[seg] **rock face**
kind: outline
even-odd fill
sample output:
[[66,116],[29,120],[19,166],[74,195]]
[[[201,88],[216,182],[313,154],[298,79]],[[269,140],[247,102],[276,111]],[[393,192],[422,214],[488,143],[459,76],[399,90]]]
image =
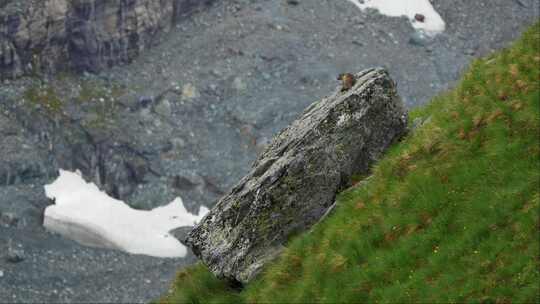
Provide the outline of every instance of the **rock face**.
[[276,256],[291,235],[306,230],[318,221],[333,204],[337,193],[347,186],[352,175],[367,173],[370,167],[390,145],[406,133],[407,114],[396,92],[395,84],[384,69],[369,69],[355,75],[357,80],[353,88],[343,93],[339,92],[312,105],[292,125],[280,132],[254,164],[250,173],[246,176],[227,194],[217,204],[188,236],[186,242],[197,256],[219,277],[243,283],[250,281],[261,269],[264,264]]
[[199,1],[189,0],[2,0],[0,4],[0,79],[12,78],[26,74],[31,74],[44,71],[48,73],[60,70],[90,71],[96,72],[106,67],[129,62],[141,52],[156,43],[161,34],[169,31],[171,25],[180,20],[182,16],[192,11],[195,7],[208,4],[214,0]]

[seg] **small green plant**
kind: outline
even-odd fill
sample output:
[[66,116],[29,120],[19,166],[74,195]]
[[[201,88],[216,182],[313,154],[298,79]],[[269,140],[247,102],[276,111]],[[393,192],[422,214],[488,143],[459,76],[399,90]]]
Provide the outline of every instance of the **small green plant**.
[[237,294],[222,281],[215,278],[205,267],[200,264],[198,264],[189,269],[178,273],[175,281],[179,284],[186,287],[185,292],[169,294],[166,298],[160,301],[162,303],[209,303],[208,299],[212,299],[211,303],[240,303],[241,300]]
[[78,104],[88,107],[93,118],[86,124],[91,127],[100,129],[107,128],[110,120],[113,120],[118,110],[120,97],[125,93],[123,89],[120,85],[102,83],[102,82],[94,80],[83,80],[79,86],[78,93],[74,99]]
[[79,87],[78,94],[74,100],[81,104],[86,103],[90,103],[99,101],[101,99],[117,99],[123,95],[124,91],[121,86],[113,84],[108,84],[96,81],[97,80],[82,80]]
[[29,103],[35,107],[43,109],[49,114],[55,115],[60,114],[63,108],[64,104],[62,100],[53,86],[48,85],[39,83],[31,86],[24,92],[23,96],[25,101]]

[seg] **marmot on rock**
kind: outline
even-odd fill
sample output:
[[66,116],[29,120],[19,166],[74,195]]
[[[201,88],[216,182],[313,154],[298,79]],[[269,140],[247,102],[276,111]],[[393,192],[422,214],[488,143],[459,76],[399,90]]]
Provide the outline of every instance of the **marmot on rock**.
[[337,80],[341,80],[342,81],[342,85],[341,92],[347,91],[353,87],[356,81],[355,77],[353,74],[349,73],[341,73],[343,74],[339,74]]

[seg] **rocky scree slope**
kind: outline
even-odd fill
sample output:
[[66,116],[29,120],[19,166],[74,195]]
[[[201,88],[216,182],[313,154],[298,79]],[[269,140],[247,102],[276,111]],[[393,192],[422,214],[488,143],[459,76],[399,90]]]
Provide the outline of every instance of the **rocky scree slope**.
[[107,67],[130,62],[143,51],[157,44],[160,37],[167,33],[176,22],[196,8],[210,4],[214,0],[133,0],[129,1],[117,0],[4,0],[0,5],[0,79],[12,78],[27,74],[47,73],[67,70],[96,72]]
[[356,174],[367,174],[370,167],[390,145],[406,134],[407,114],[393,82],[384,69],[369,69],[355,75],[356,83],[350,90],[336,93],[312,104],[300,117],[274,137],[266,149],[254,163],[249,173],[221,199],[211,211],[189,234],[186,242],[197,256],[219,277],[246,284],[257,275],[265,264],[277,256],[291,235],[300,233],[311,227],[332,207],[336,194],[347,186],[352,176]]

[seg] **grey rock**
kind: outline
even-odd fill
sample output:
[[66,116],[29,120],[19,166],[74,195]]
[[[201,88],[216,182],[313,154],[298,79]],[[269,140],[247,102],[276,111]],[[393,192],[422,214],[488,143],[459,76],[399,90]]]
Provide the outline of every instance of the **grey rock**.
[[216,69],[212,69],[211,72],[212,75],[216,77],[221,77],[223,74],[220,70]]
[[423,125],[424,119],[422,117],[418,117],[414,119],[412,123],[411,130],[409,131],[414,132]]
[[140,107],[141,108],[146,108],[153,103],[154,99],[153,97],[149,96],[140,96],[138,100],[138,104]]
[[371,166],[390,145],[406,133],[407,113],[396,91],[395,84],[384,69],[368,69],[355,75],[357,80],[354,88],[343,93],[338,92],[311,105],[302,116],[277,135],[263,153],[255,162],[250,172],[227,194],[222,198],[210,212],[189,234],[186,242],[216,276],[246,284],[258,273],[266,262],[272,259],[279,253],[291,234],[305,231],[319,220],[333,204],[337,193],[348,185],[352,174],[366,174]]
[[420,31],[414,31],[410,36],[409,43],[413,45],[419,46],[423,46],[427,45],[430,41],[430,38],[425,34]]
[[188,234],[193,230],[193,226],[186,226],[182,227],[176,228],[170,231],[171,234],[183,244],[185,245]]
[[183,100],[190,100],[195,99],[200,97],[200,94],[196,86],[190,83],[187,84],[182,87],[182,95],[181,95]]
[[200,177],[198,178],[191,178],[179,175],[173,178],[173,181],[172,186],[180,190],[188,190],[196,187],[202,183],[202,179]]
[[244,80],[240,77],[235,77],[232,84],[232,87],[236,90],[240,92],[246,91],[247,85]]
[[291,5],[295,6],[300,4],[300,2],[296,0],[287,0],[287,4],[290,5]]
[[16,249],[16,248],[9,247],[7,251],[6,257],[5,257],[7,262],[14,263],[18,263],[24,261],[25,257],[25,253],[23,249],[19,248]]
[[171,116],[172,112],[171,103],[166,99],[162,101],[155,107],[155,112],[163,116],[167,117]]
[[464,54],[471,56],[474,56],[476,51],[477,50],[471,49],[466,49],[464,52]]
[[529,7],[529,3],[525,2],[527,1],[521,0],[516,0],[517,3],[521,6],[527,8]]
[[5,213],[0,212],[0,225],[6,227],[13,227],[17,226],[19,219],[15,214],[9,212],[5,212]]

